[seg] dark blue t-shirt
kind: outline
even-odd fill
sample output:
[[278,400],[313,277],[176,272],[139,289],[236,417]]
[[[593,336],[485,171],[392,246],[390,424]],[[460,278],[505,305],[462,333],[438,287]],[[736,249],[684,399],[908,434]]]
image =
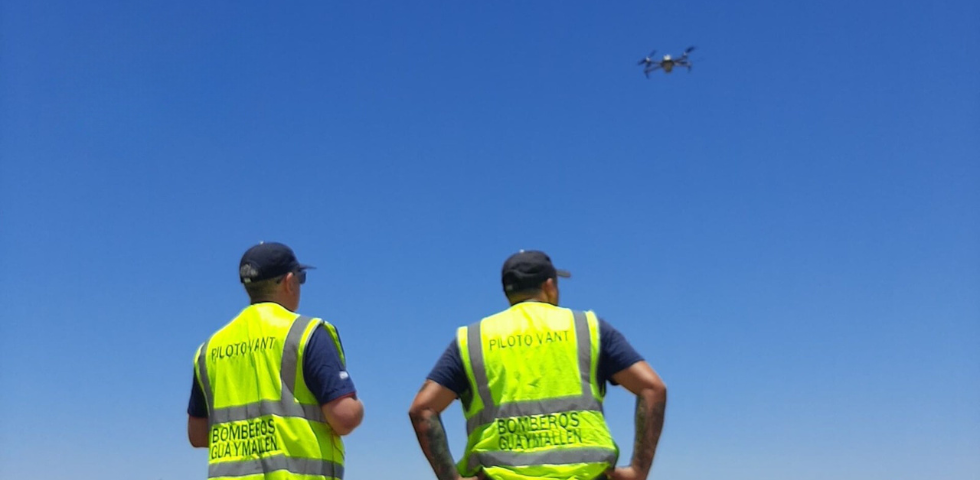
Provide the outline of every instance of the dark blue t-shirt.
[[[599,322],[600,342],[600,353],[597,371],[597,380],[604,389],[606,382],[614,384],[612,376],[636,363],[645,360],[633,348],[619,331],[600,318]],[[469,389],[469,383],[459,351],[457,340],[453,339],[430,373],[427,378],[453,391],[462,399]]]
[[[315,328],[305,348],[303,359],[303,372],[306,385],[321,405],[325,404],[342,397],[356,394],[353,382],[340,359],[335,343],[325,328]],[[192,388],[187,412],[191,417],[204,418],[208,416],[206,400],[197,380],[195,372],[192,376]]]

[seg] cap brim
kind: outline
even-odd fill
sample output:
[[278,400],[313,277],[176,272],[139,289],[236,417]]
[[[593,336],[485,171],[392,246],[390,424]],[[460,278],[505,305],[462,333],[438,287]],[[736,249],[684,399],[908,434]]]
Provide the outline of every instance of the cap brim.
[[558,277],[567,278],[571,278],[571,274],[569,271],[560,269],[556,269],[556,274]]
[[315,269],[317,268],[313,266],[300,264],[298,268],[298,270],[302,271]]

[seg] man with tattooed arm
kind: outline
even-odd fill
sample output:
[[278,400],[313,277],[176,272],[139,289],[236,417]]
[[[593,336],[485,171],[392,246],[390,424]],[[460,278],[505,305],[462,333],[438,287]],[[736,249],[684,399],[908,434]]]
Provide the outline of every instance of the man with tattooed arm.
[[[567,271],[557,270],[543,251],[520,251],[506,260],[502,270],[502,283],[510,308],[461,329],[433,368],[408,411],[422,449],[439,480],[483,479],[504,480],[557,479],[576,480],[642,480],[648,477],[663,425],[667,389],[659,376],[618,331],[590,311],[582,312],[559,307],[558,277],[570,277]],[[607,383],[621,385],[636,396],[634,454],[628,467],[615,467],[619,452],[604,420],[602,405]],[[462,401],[467,431],[467,443],[463,457],[454,465],[440,415],[457,397]]]

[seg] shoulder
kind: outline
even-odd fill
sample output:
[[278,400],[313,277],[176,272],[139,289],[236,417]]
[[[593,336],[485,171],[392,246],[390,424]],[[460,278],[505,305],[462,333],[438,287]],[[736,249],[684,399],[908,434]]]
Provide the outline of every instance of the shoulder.
[[195,351],[193,359],[194,366],[198,365],[198,364],[202,357],[202,353],[204,349],[207,342],[200,344]]
[[342,346],[338,330],[331,324],[320,319],[312,319],[311,325],[308,325],[308,336],[305,347],[306,353],[318,350],[342,350]]
[[637,362],[644,360],[642,356],[636,351],[623,334],[609,323],[600,318],[599,322],[600,336],[600,374],[607,380],[611,380],[612,375],[629,367]]
[[468,381],[460,352],[458,340],[454,338],[443,352],[426,378],[454,391],[459,396],[464,394],[468,387]]
[[622,333],[611,324],[602,318],[597,315],[596,318],[597,318],[600,334],[605,337],[614,336],[623,337]]
[[615,353],[626,351],[627,352],[634,353],[633,349],[625,336],[616,328],[611,324],[603,319],[599,318],[600,344],[602,349],[608,352]]
[[307,346],[316,339],[319,340],[326,338],[332,339],[334,343],[340,345],[340,335],[337,327],[321,318],[304,315],[301,315],[295,319],[296,324],[292,327],[295,329],[298,325],[302,326],[302,329],[307,340]]
[[304,364],[308,365],[323,364],[336,365],[342,369],[346,364],[346,356],[337,330],[333,325],[318,318],[311,318],[306,330],[307,334],[304,350]]
[[440,362],[444,360],[451,361],[455,363],[463,364],[462,363],[460,351],[460,344],[457,338],[453,338],[444,351],[440,360]]
[[596,323],[596,328],[599,334],[600,340],[604,345],[607,342],[617,342],[626,338],[614,326],[598,315],[595,311],[589,310],[584,310],[580,311],[576,310],[572,310],[573,314],[584,313],[591,323],[592,318],[594,318]]

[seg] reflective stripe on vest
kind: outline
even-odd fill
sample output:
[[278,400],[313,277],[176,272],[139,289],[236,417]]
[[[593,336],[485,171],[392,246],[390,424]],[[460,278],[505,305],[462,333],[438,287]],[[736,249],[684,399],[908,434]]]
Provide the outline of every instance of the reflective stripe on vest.
[[478,393],[483,405],[483,409],[467,421],[467,435],[471,434],[480,426],[490,423],[496,419],[510,417],[521,414],[530,415],[559,413],[566,411],[602,411],[602,405],[592,394],[590,376],[592,359],[591,336],[587,318],[584,312],[573,311],[578,347],[579,370],[582,378],[582,394],[577,396],[509,403],[499,406],[494,405],[490,391],[484,361],[482,347],[482,321],[468,328],[468,348]]
[[214,464],[209,467],[209,477],[231,477],[261,474],[275,471],[284,470],[297,475],[320,475],[328,477],[343,478],[344,466],[332,462],[314,459],[292,458],[280,455],[239,462],[227,462]]
[[595,463],[608,462],[610,457],[610,450],[600,448],[578,448],[573,450],[556,450],[528,453],[517,453],[505,451],[480,452],[473,455],[479,459],[477,465],[492,466],[516,466],[553,465],[564,465],[578,463]]

